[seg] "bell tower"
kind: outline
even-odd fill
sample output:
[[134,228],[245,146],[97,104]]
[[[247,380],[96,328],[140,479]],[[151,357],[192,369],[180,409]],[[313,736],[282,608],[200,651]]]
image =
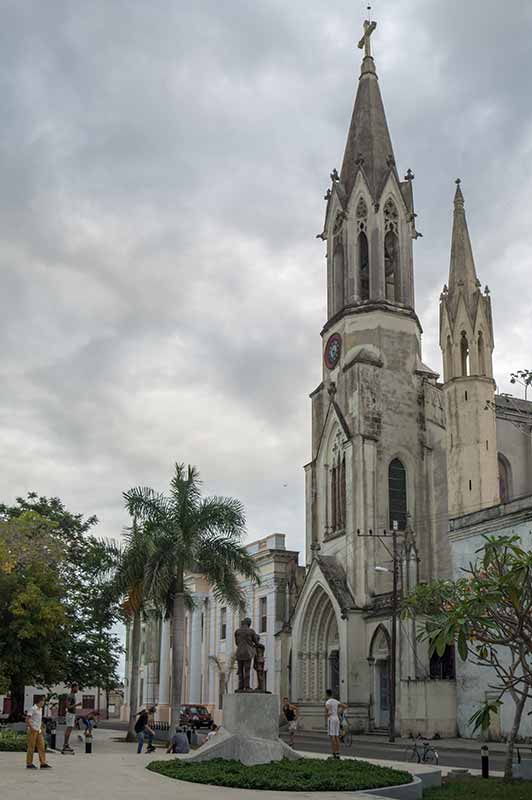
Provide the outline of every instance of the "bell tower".
[[494,343],[491,304],[488,287],[482,292],[476,272],[465,212],[464,199],[458,178],[454,201],[454,211],[449,279],[440,297],[440,345],[443,355],[447,432],[449,510],[450,517],[475,511],[499,502],[496,435],[492,357]]
[[415,231],[412,187],[413,173],[409,169],[403,180],[399,178],[374,61],[371,52],[371,36],[377,25],[367,21],[359,45],[365,52],[362,62],[357,92],[340,173],[335,169],[331,174],[332,183],[326,194],[327,205],[324,229],[320,237],[327,241],[327,316],[330,321],[363,306],[364,311],[376,305],[414,310],[413,262],[412,239],[420,235]]

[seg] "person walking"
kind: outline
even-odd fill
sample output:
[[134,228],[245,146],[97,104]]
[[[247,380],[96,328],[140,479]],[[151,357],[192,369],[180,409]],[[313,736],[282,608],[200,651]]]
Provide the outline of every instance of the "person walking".
[[154,713],[154,708],[147,709],[149,710],[144,709],[139,712],[137,721],[135,725],[135,731],[137,735],[138,746],[137,749],[137,754],[143,753],[144,739],[147,734],[148,738],[147,754],[155,751],[155,747],[153,745],[154,731],[148,726],[149,714]]
[[294,747],[294,739],[298,724],[297,722],[298,718],[298,711],[297,706],[290,703],[288,697],[284,697],[282,710],[288,725],[289,739],[289,746]]
[[79,689],[79,685],[76,682],[72,683],[70,692],[67,696],[66,703],[66,727],[64,737],[63,749],[61,750],[62,754],[72,754],[76,751],[69,744],[71,734],[76,722],[76,708],[82,704],[80,702],[76,702],[76,695]]
[[333,697],[333,693],[331,689],[326,690],[327,699],[325,703],[325,718],[327,726],[327,730],[331,741],[332,758],[336,759],[340,759],[340,742],[339,738],[340,734],[340,722],[339,713],[347,708],[346,706]]
[[41,770],[51,768],[46,762],[45,746],[42,728],[42,718],[44,702],[45,697],[40,697],[31,708],[26,717],[27,731],[28,740],[26,764],[27,769],[38,769],[33,763],[33,759],[35,748],[37,748],[40,765]]

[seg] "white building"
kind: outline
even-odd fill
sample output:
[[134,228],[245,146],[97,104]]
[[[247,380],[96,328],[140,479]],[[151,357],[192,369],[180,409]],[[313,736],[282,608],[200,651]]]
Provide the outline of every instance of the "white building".
[[[182,703],[200,703],[208,706],[217,719],[222,711],[224,693],[235,689],[236,675],[234,633],[243,615],[251,617],[253,626],[265,645],[267,689],[278,694],[288,687],[288,665],[282,658],[283,650],[280,634],[293,609],[305,570],[298,565],[298,552],[286,550],[284,534],[275,533],[246,546],[257,562],[260,578],[260,586],[244,580],[242,586],[246,596],[246,611],[237,611],[220,603],[203,577],[195,574],[187,576],[187,586],[195,602],[194,610],[186,610],[185,627],[185,659]],[[157,617],[148,617],[142,624],[141,661],[139,680],[139,705],[158,704],[157,712],[159,720],[168,721],[171,695],[171,649],[170,622]],[[126,645],[126,687],[130,685],[131,660],[129,630]],[[129,715],[128,697],[126,688],[126,704],[123,711],[123,719]]]

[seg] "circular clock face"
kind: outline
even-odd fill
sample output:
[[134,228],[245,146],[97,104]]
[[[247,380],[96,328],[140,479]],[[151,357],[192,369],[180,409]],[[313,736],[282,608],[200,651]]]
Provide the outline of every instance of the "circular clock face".
[[334,369],[336,366],[339,360],[341,352],[341,345],[342,343],[341,336],[337,333],[331,335],[327,342],[325,349],[325,363],[328,369]]

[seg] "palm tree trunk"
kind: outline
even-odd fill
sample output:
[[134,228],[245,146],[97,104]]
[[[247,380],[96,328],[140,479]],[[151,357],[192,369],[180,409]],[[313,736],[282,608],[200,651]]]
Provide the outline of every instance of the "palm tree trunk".
[[507,743],[507,748],[505,760],[504,777],[504,781],[511,781],[513,776],[513,755],[515,742],[518,734],[523,711],[527,698],[527,694],[525,691],[515,702],[516,707],[512,727]]
[[179,724],[180,716],[180,708],[182,701],[183,670],[184,654],[184,625],[185,621],[184,588],[183,574],[178,576],[177,587],[177,591],[174,597],[172,615],[172,672],[171,721],[173,726]]
[[128,729],[126,741],[136,741],[136,735],[134,729],[137,717],[138,703],[138,691],[139,677],[140,655],[141,621],[140,610],[135,613],[133,620],[131,643],[131,655],[132,659],[131,666],[131,678],[129,690],[130,712]]

